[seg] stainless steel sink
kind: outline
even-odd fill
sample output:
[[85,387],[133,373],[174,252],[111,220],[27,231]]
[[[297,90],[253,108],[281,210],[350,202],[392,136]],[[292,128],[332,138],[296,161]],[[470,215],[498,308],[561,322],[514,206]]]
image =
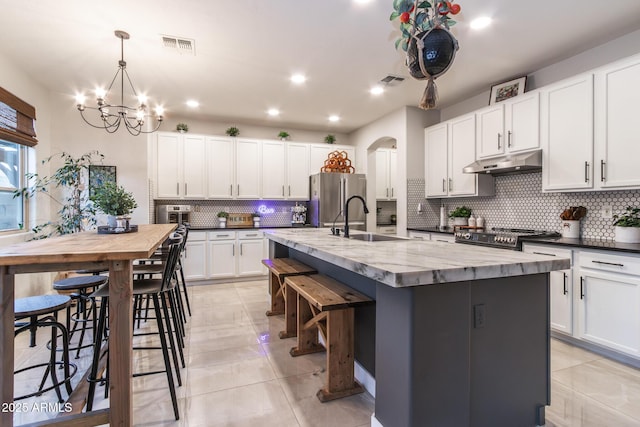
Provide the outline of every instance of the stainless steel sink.
[[387,241],[406,240],[405,238],[391,235],[387,235],[371,233],[365,233],[361,234],[356,234],[350,235],[350,239],[366,241],[368,242]]

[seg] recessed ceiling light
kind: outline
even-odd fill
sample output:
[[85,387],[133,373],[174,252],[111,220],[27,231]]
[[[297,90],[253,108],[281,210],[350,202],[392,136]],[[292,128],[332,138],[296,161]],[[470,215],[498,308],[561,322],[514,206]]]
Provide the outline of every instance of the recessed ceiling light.
[[330,115],[328,118],[329,121],[332,122],[336,122],[340,120],[340,117],[337,115]]
[[379,95],[383,93],[384,91],[384,87],[380,85],[375,85],[370,89],[370,93],[373,95]]
[[280,113],[280,111],[278,109],[272,108],[267,111],[268,115],[274,117],[279,115]]
[[361,4],[365,4],[371,2],[371,0],[354,0],[355,3]]
[[305,82],[306,80],[306,76],[298,73],[299,74],[293,74],[290,79],[291,81],[292,82],[296,84],[301,84]]
[[491,18],[486,16],[482,16],[471,21],[470,26],[473,29],[483,29],[489,26],[492,22]]
[[196,108],[200,105],[198,101],[194,100],[188,100],[187,102],[186,100],[186,105],[191,108]]

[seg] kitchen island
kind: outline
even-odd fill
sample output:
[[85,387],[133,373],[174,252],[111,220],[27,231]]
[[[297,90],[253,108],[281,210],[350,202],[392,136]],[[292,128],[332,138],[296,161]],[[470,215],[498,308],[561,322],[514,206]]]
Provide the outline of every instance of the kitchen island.
[[356,311],[355,357],[358,363],[375,378],[375,413],[371,424],[387,427],[531,425],[544,424],[544,408],[550,401],[548,272],[569,268],[569,260],[519,252],[438,242],[403,239],[389,241],[369,242],[332,236],[327,229],[264,230],[269,242],[270,257],[290,257],[298,260],[374,299],[376,304]]

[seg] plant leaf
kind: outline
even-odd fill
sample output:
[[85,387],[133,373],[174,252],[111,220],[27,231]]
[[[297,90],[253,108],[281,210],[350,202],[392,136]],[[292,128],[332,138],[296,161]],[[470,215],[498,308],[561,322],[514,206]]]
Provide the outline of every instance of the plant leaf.
[[400,13],[396,11],[393,11],[391,14],[389,19],[392,21],[393,20],[397,19],[400,15]]
[[430,8],[433,6],[427,1],[423,1],[418,4],[418,8]]

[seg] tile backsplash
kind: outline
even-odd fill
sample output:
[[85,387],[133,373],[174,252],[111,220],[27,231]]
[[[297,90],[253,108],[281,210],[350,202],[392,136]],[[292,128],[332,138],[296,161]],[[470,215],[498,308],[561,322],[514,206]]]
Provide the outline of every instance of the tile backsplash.
[[[496,177],[496,196],[443,199],[425,199],[425,179],[408,179],[408,227],[430,227],[438,225],[440,204],[444,203],[447,213],[456,207],[464,205],[471,208],[474,216],[481,216],[485,218],[485,227],[528,228],[561,232],[560,213],[569,206],[583,206],[587,208],[587,214],[581,221],[581,238],[614,239],[613,219],[602,219],[601,211],[606,206],[610,206],[614,215],[623,212],[627,206],[640,206],[640,191],[636,190],[562,193],[542,193],[541,172]],[[422,213],[418,213],[418,204],[422,205]]]

